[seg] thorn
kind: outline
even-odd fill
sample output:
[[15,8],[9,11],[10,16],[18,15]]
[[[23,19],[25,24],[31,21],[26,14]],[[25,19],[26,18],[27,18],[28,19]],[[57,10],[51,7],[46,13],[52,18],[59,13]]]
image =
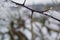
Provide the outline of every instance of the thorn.
[[25,0],[23,4],[24,6],[26,1],[26,0]]

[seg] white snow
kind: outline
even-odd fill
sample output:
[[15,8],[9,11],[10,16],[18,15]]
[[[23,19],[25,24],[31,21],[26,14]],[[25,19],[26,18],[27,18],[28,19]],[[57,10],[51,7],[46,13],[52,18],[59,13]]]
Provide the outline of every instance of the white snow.
[[55,39],[58,35],[58,33],[53,31],[49,32],[51,33],[51,37]]
[[0,27],[0,31],[1,33],[5,33],[9,31],[10,30],[6,27]]
[[41,28],[43,35],[48,35],[48,31],[46,27],[42,27],[42,30]]
[[51,24],[47,24],[47,27],[50,29],[54,30],[59,31],[60,28],[59,27],[57,24],[49,23]]

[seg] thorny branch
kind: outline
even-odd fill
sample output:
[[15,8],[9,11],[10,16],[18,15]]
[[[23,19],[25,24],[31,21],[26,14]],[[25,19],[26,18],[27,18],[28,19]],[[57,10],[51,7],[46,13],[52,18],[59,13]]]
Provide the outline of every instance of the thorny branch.
[[45,15],[54,19],[60,22],[60,20],[50,15],[43,13],[46,12],[49,10],[50,10],[50,8],[46,10],[42,11],[40,11],[34,10],[24,5],[26,1],[27,0],[25,0],[23,4],[15,3],[17,2],[12,1],[10,2],[17,4],[15,5],[19,5],[28,9],[34,12],[38,12],[37,13]]

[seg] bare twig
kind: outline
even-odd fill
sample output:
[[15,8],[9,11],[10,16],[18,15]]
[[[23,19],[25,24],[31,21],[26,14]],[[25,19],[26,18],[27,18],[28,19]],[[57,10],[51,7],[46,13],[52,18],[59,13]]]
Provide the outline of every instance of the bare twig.
[[49,10],[51,9],[49,9],[42,11],[38,11],[30,8],[22,4],[17,3],[13,1],[10,2],[17,4],[15,5],[19,5],[28,9],[32,11],[40,13],[47,12]]
[[25,0],[23,4],[24,6],[26,1],[26,0]]
[[33,12],[32,10],[31,19],[31,30],[32,36],[32,40],[34,40],[34,36],[33,27],[32,22],[33,24]]
[[[17,3],[13,1],[10,2],[17,4],[15,5],[19,5],[26,8],[30,10],[38,13],[41,14],[45,15],[54,19],[60,22],[60,20],[50,15],[46,14],[43,13],[46,12],[50,10],[50,8],[46,10],[42,11],[40,11],[34,10],[22,4]],[[25,0],[25,2],[26,2],[26,1]]]

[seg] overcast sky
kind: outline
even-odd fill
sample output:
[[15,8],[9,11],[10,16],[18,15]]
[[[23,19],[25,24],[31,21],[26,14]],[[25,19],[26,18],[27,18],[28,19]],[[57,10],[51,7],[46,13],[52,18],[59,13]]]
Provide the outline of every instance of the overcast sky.
[[[54,1],[54,3],[58,2],[59,4],[60,0],[27,0],[26,3],[27,4],[29,5],[34,4],[38,4],[38,3],[42,4],[40,3],[44,4],[49,3],[53,3]],[[23,3],[25,1],[23,0],[12,0],[19,3]]]

